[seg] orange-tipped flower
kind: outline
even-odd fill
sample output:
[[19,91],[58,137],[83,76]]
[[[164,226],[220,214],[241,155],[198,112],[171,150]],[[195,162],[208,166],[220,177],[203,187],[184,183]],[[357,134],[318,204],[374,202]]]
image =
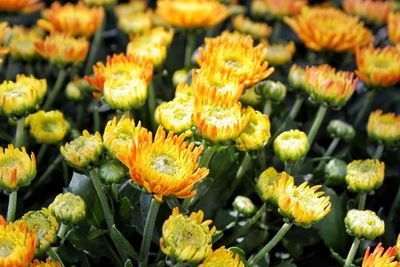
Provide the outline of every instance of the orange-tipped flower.
[[353,94],[357,85],[358,79],[354,77],[354,72],[336,71],[336,69],[328,65],[324,64],[324,65],[308,67],[306,69],[306,91],[312,100],[321,103],[327,104],[335,108],[339,108],[346,104]]
[[36,245],[36,233],[28,231],[27,225],[23,221],[19,221],[14,223],[7,223],[4,218],[0,214],[0,266],[5,267],[25,267],[29,264],[33,257],[35,253]]
[[264,0],[266,7],[267,13],[268,13],[275,17],[280,17],[296,15],[300,13],[303,7],[304,7],[308,4],[306,0]]
[[80,2],[76,4],[69,3],[62,5],[58,2],[54,2],[51,6],[51,8],[44,11],[43,14],[44,19],[40,19],[38,22],[39,26],[51,32],[55,31],[64,32],[74,36],[84,36],[88,38],[92,36],[96,30],[100,27],[104,17],[104,12],[102,8],[91,7],[91,8]]
[[221,22],[229,16],[229,11],[227,7],[216,0],[158,0],[156,13],[161,16],[166,21],[173,26],[181,28],[202,28],[213,27]]
[[268,25],[265,23],[255,22],[246,17],[242,15],[238,15],[240,16],[235,16],[232,20],[232,24],[235,30],[239,31],[239,32],[252,35],[253,37],[257,39],[261,39],[268,38],[272,32],[272,28]]
[[366,20],[366,21],[374,23],[379,25],[386,23],[388,16],[392,9],[392,3],[383,1],[363,0],[343,0],[343,6],[345,11],[350,14],[358,16]]
[[397,247],[396,246],[392,247],[389,247],[385,252],[383,246],[382,248],[382,243],[379,243],[372,253],[370,253],[370,247],[368,247],[365,253],[363,262],[362,263],[362,267],[400,267],[400,262],[399,262],[395,260],[395,256],[397,251]]
[[400,81],[400,51],[395,48],[396,47],[387,46],[383,48],[375,48],[371,45],[372,46],[356,49],[356,55],[357,69],[356,73],[359,78],[367,85],[371,87],[387,87],[392,86]]
[[76,65],[82,63],[86,58],[89,48],[89,43],[84,37],[78,38],[74,38],[63,33],[54,32],[48,36],[43,40],[38,41],[35,45],[38,53],[43,57],[48,60],[52,63],[57,65],[64,66],[68,64],[72,64]]
[[10,29],[7,22],[1,22],[0,25],[0,65],[2,62],[2,60],[5,55],[9,52],[9,48],[7,47],[3,47],[4,44],[10,30]]
[[195,185],[209,174],[208,168],[199,168],[197,161],[204,147],[195,147],[194,143],[188,143],[184,141],[185,133],[179,136],[175,135],[171,132],[167,135],[163,128],[159,127],[154,137],[151,132],[142,131],[133,138],[131,150],[129,154],[117,154],[118,159],[129,168],[131,178],[148,192],[153,195],[156,200],[161,202],[164,196],[173,196],[177,198],[188,198],[196,195]]
[[17,13],[17,12],[26,13],[31,13],[36,11],[43,7],[43,4],[39,1],[41,0],[0,0],[0,12]]
[[397,44],[400,44],[400,12],[391,12],[388,17],[387,26],[388,24],[388,36],[391,41]]
[[245,87],[251,86],[264,79],[273,73],[274,68],[268,68],[268,63],[264,58],[264,52],[265,46],[261,44],[254,47],[253,44],[253,39],[249,36],[240,35],[224,32],[222,35],[215,38],[206,38],[205,41],[206,47],[199,49],[200,55],[197,59],[198,64],[202,67],[211,65],[219,69],[219,72],[224,73],[230,73],[238,78],[240,83]]
[[266,51],[264,54],[265,59],[272,65],[274,66],[279,65],[283,65],[291,61],[296,49],[294,42],[291,41],[285,44],[270,44],[266,45],[267,47]]
[[316,51],[329,50],[337,52],[354,51],[356,47],[368,44],[373,40],[373,36],[371,32],[365,28],[358,18],[350,16],[340,10],[332,8],[322,8],[318,7],[312,8],[305,7],[300,14],[292,18],[286,17],[285,21],[305,44],[309,48]]
[[36,259],[31,263],[30,263],[28,267],[59,267],[63,266],[57,261],[53,261],[49,258],[47,258],[45,262],[41,261],[40,261]]
[[34,28],[30,29],[22,26],[14,26],[12,30],[12,36],[9,43],[10,53],[11,56],[20,60],[32,61],[37,55],[35,44],[37,42],[42,38],[42,31],[38,28]]
[[389,113],[383,114],[382,110],[376,110],[371,113],[368,120],[367,129],[368,136],[374,140],[384,142],[389,144],[396,143],[400,141],[400,116],[393,113]]

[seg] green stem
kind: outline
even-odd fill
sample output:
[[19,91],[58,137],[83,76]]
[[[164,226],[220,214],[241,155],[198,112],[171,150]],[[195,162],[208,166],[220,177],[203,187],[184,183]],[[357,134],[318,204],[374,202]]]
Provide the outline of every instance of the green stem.
[[285,164],[285,171],[287,174],[291,174],[292,173],[292,169],[294,165],[292,161],[285,161],[284,166]]
[[57,236],[61,239],[63,239],[64,238],[66,233],[68,229],[68,225],[67,225],[63,223],[62,222],[58,231]]
[[94,126],[94,130],[95,132],[100,130],[100,116],[99,112],[98,101],[96,100],[94,104],[95,105],[93,109],[93,116]]
[[297,117],[298,112],[299,112],[304,101],[304,97],[300,96],[297,96],[295,102],[293,105],[290,112],[289,113],[288,117],[293,120]]
[[67,163],[64,161],[62,161],[62,170],[63,176],[64,186],[67,187],[69,183],[68,167]]
[[271,37],[271,41],[274,43],[278,42],[279,40],[282,27],[282,22],[280,20],[276,20],[275,25],[274,23],[273,31]]
[[242,178],[248,169],[251,167],[252,159],[249,153],[247,152],[246,152],[241,164],[238,169],[235,176],[234,180],[233,180],[229,191],[232,195],[234,193],[237,187],[240,183],[242,179]]
[[272,105],[271,100],[267,98],[268,99],[265,99],[263,110],[263,114],[265,114],[269,116],[271,115],[272,111]]
[[310,145],[312,144],[318,132],[322,122],[324,118],[327,111],[327,106],[323,105],[320,105],[311,128],[308,134],[308,137]]
[[360,244],[360,240],[357,238],[355,238],[353,242],[351,247],[347,256],[344,264],[343,267],[350,267],[354,259],[358,248]]
[[378,159],[378,161],[381,157],[383,153],[384,149],[384,144],[380,143],[382,144],[379,144],[373,156],[374,159]]
[[196,35],[194,31],[189,31],[191,30],[187,31],[187,39],[185,51],[185,60],[184,65],[186,69],[190,69],[191,65],[191,59],[194,51],[195,45]]
[[249,266],[253,266],[259,262],[266,255],[284,236],[289,230],[293,224],[291,223],[284,223],[280,229],[272,239],[255,255],[251,257],[248,263]]
[[154,83],[155,82],[151,81],[148,87],[148,111],[149,117],[153,131],[156,130],[156,124],[154,116],[156,107],[156,97],[155,92]]
[[[332,154],[336,148],[340,141],[340,138],[336,138],[338,137],[334,138],[325,152],[322,158],[329,158]],[[325,160],[321,159],[317,167],[316,166],[316,170],[319,170],[322,166]]]
[[43,107],[44,110],[49,110],[54,102],[59,93],[61,89],[65,79],[67,76],[67,70],[65,69],[60,69],[57,79],[55,83],[44,104]]
[[76,127],[79,131],[81,130],[82,122],[82,121],[84,117],[84,113],[85,107],[84,102],[80,101],[77,105],[76,122]]
[[7,214],[7,221],[10,222],[14,221],[15,217],[16,208],[17,202],[17,191],[12,191],[9,195],[9,200]]
[[11,77],[14,71],[14,65],[15,61],[13,57],[10,56],[8,59],[7,67],[6,71],[5,80],[11,80]]
[[392,222],[397,214],[400,207],[400,187],[398,187],[398,190],[395,197],[389,212],[388,221],[391,222]]
[[23,145],[24,133],[24,118],[20,118],[17,122],[17,126],[15,134],[14,145],[16,147],[21,147]]
[[43,157],[45,154],[48,147],[48,144],[45,144],[43,143],[40,148],[37,155],[36,160],[38,166],[39,164],[43,158]]
[[376,90],[371,90],[366,92],[366,96],[363,101],[360,111],[359,111],[355,121],[354,124],[354,128],[357,128],[363,119],[370,108],[374,98],[376,94]]
[[100,45],[105,25],[105,19],[104,17],[103,21],[100,26],[97,30],[94,36],[93,40],[89,54],[86,64],[84,73],[88,75],[90,74],[92,66],[93,65],[95,60],[96,60],[97,53]]
[[365,193],[360,193],[359,196],[358,210],[363,210],[365,209],[367,194]]
[[202,167],[208,167],[213,156],[215,151],[215,146],[213,145],[209,146],[204,148],[206,149],[202,152],[199,162],[199,166]]
[[161,203],[156,200],[152,198],[145,225],[144,229],[144,233],[140,251],[139,267],[146,267],[147,265],[150,246],[157,214]]

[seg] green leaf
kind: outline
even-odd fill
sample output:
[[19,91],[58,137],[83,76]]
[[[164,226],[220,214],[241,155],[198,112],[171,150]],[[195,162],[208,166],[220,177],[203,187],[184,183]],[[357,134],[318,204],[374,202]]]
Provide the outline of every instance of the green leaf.
[[132,217],[133,212],[133,208],[130,201],[128,197],[124,197],[120,199],[118,205],[118,213],[120,217],[120,220],[125,224],[129,223]]
[[121,255],[124,258],[128,258],[128,256],[138,261],[139,257],[139,256],[130,243],[122,234],[116,227],[114,224],[111,229],[111,237],[114,242],[115,246],[116,246],[118,251]]

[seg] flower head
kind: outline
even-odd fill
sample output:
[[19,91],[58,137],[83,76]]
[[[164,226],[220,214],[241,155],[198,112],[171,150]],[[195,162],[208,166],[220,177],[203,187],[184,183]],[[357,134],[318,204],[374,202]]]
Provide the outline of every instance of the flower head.
[[204,259],[206,256],[212,252],[212,236],[216,230],[215,226],[210,229],[209,225],[213,222],[210,220],[203,221],[204,214],[201,210],[197,212],[192,212],[189,217],[179,213],[179,210],[176,206],[173,210],[172,214],[164,223],[162,229],[162,237],[160,240],[160,246],[162,251],[166,254],[176,259],[181,262],[197,263]]
[[238,15],[240,16],[235,16],[232,20],[232,24],[235,30],[245,34],[249,34],[253,36],[256,39],[261,39],[268,38],[272,32],[272,28],[268,25],[266,23],[254,22],[248,18],[242,15]]
[[29,267],[62,267],[61,263],[60,263],[57,261],[53,261],[49,258],[47,258],[45,262],[41,261],[40,261],[36,259],[27,266]]
[[237,196],[236,196],[232,204],[233,208],[238,212],[248,217],[255,213],[257,210],[255,206],[251,200],[247,197],[239,195]]
[[356,134],[355,130],[353,126],[343,121],[339,120],[331,120],[328,125],[327,130],[333,138],[347,139],[351,139],[354,138]]
[[28,155],[24,147],[20,148],[14,148],[11,144],[6,148],[4,149],[0,146],[0,189],[7,190],[18,190],[18,188],[29,185],[35,177],[37,172],[36,167],[36,160],[34,154]]
[[285,16],[291,16],[296,15],[300,13],[303,7],[307,6],[307,1],[305,0],[263,0],[266,5],[266,11],[272,16],[277,18],[281,18]]
[[129,14],[131,14],[145,11],[147,4],[146,6],[146,1],[138,0],[140,1],[131,1],[127,3],[122,3],[114,7],[114,12],[117,17],[120,17]]
[[100,26],[104,17],[104,11],[102,8],[94,7],[91,8],[80,2],[76,4],[69,3],[62,5],[58,2],[53,2],[50,9],[46,9],[43,13],[43,19],[40,19],[38,23],[41,27],[51,32],[55,31],[67,33],[72,36],[83,36],[90,38]]
[[306,85],[306,73],[305,69],[300,66],[296,64],[293,64],[290,69],[288,76],[288,81],[291,89],[292,88],[295,90],[300,90],[305,91]]
[[63,113],[57,110],[46,112],[42,110],[28,116],[25,120],[25,124],[29,125],[30,129],[30,134],[33,136],[37,143],[44,144],[52,144],[57,143],[63,140],[67,132],[69,127],[69,123],[64,119]]
[[315,7],[311,8],[305,7],[300,14],[292,18],[286,17],[285,21],[305,44],[308,48],[316,51],[329,50],[337,52],[354,51],[356,47],[368,44],[372,41],[373,37],[372,33],[364,27],[357,17],[352,17],[337,9],[331,8],[325,8]]
[[0,259],[0,266],[9,267],[24,267],[28,265],[32,259],[35,253],[36,243],[36,233],[33,231],[29,231],[27,226],[24,222],[20,221],[12,223],[7,223],[4,218],[0,215],[0,252],[1,250]]
[[130,55],[137,57],[150,62],[155,66],[157,67],[163,63],[167,55],[167,46],[156,43],[146,43],[144,38],[142,39],[137,39],[130,42],[127,47],[127,54]]
[[245,267],[245,265],[240,258],[240,256],[232,251],[228,250],[223,246],[222,246],[208,255],[204,260],[198,267],[211,267],[220,266],[241,267]]
[[113,5],[118,1],[116,0],[83,0],[84,3],[90,6],[104,6],[104,7]]
[[18,13],[16,12],[25,13],[31,13],[35,12],[43,7],[43,3],[40,2],[40,0],[0,0],[0,11],[10,13]]
[[10,50],[10,55],[14,58],[29,61],[33,60],[37,55],[35,44],[37,42],[42,38],[42,32],[37,28],[29,29],[22,26],[14,26],[12,30],[13,34],[10,40],[9,46]]
[[136,12],[134,13],[126,14],[118,16],[118,28],[123,32],[127,34],[141,34],[145,32],[150,30],[152,26],[152,13],[148,12]]
[[57,240],[57,233],[59,226],[56,218],[52,215],[48,209],[44,208],[42,210],[36,211],[30,211],[24,214],[19,220],[25,222],[29,231],[35,231],[37,235],[36,250],[36,254],[40,254],[46,252],[49,247]]
[[2,46],[7,44],[5,42],[9,35],[10,29],[8,26],[8,22],[1,22],[0,25],[0,65],[1,65],[3,61],[3,57],[9,52],[9,47],[4,46]]
[[322,104],[327,104],[335,108],[339,108],[346,104],[354,93],[358,80],[357,78],[354,78],[354,72],[336,71],[336,69],[328,65],[324,64],[324,65],[308,67],[306,69],[306,84],[305,89],[312,101],[318,102]]
[[173,26],[181,28],[206,28],[215,26],[224,20],[229,16],[229,12],[226,6],[225,6],[216,0],[159,0],[157,3],[157,7],[156,12],[166,21]]
[[132,42],[138,42],[157,45],[164,46],[168,47],[171,43],[174,35],[174,30],[171,28],[168,29],[164,27],[158,26],[158,27],[151,28],[153,29],[147,31],[140,35],[131,35],[130,38]]
[[307,136],[304,132],[297,130],[292,130],[286,131],[282,133],[275,139],[273,144],[274,152],[282,161],[296,161],[300,159],[308,153],[310,146],[309,141]]
[[385,166],[384,162],[374,159],[369,159],[365,160],[355,160],[348,164],[347,169],[347,174],[345,178],[349,189],[354,192],[369,192],[380,187],[383,182],[384,178],[384,172]]
[[391,12],[388,17],[387,25],[388,29],[388,36],[391,41],[397,44],[400,44],[400,12]]
[[387,113],[383,114],[382,110],[377,110],[371,113],[368,120],[367,129],[368,137],[372,138],[372,139],[390,144],[400,142],[400,116],[393,113]]
[[385,87],[393,86],[400,81],[400,51],[395,48],[396,47],[387,46],[383,48],[375,48],[372,46],[368,46],[370,47],[358,48],[356,51],[356,55],[357,69],[356,74],[367,86],[380,88]]
[[379,218],[373,211],[369,210],[357,210],[353,209],[348,211],[344,221],[347,229],[348,233],[358,238],[365,238],[369,240],[372,240],[379,236],[380,236],[384,233],[385,227],[384,221]]
[[84,37],[78,38],[71,37],[64,33],[55,32],[52,33],[43,40],[39,40],[35,44],[37,52],[44,58],[52,63],[60,66],[64,66],[70,64],[77,65],[82,63],[86,58],[89,48],[89,43]]
[[86,215],[86,205],[84,200],[80,196],[67,192],[65,193],[62,193],[56,196],[52,203],[48,207],[50,211],[57,219],[59,221],[65,224],[76,224],[83,219]]
[[274,66],[283,65],[291,61],[296,50],[295,44],[292,41],[285,44],[269,44],[264,55],[265,59],[272,65]]
[[261,173],[257,181],[256,186],[256,191],[263,202],[271,202],[275,204],[276,204],[277,200],[277,196],[274,191],[274,183],[279,181],[281,177],[281,173],[277,172],[275,168],[273,167],[269,167]]
[[283,172],[279,181],[274,183],[274,189],[277,199],[279,213],[291,220],[297,225],[304,227],[308,227],[324,218],[331,210],[331,205],[329,196],[321,196],[325,193],[316,191],[322,186],[317,185],[310,188],[307,182],[305,182],[299,186],[294,185],[294,180],[291,176],[284,172]]
[[371,255],[370,251],[370,247],[368,247],[365,253],[364,258],[362,263],[362,267],[400,267],[400,262],[396,261],[395,259],[396,251],[398,250],[396,246],[392,247],[389,247],[384,253],[384,248],[382,247],[382,243],[379,243]]
[[76,168],[86,168],[89,164],[96,163],[103,152],[103,145],[101,135],[97,132],[93,135],[89,134],[88,130],[84,130],[81,135],[70,142],[66,144],[60,148],[61,153],[67,162],[71,165]]
[[392,4],[389,2],[380,1],[366,0],[343,0],[343,6],[345,11],[350,14],[359,16],[367,21],[380,25],[386,23],[389,14],[392,9]]
[[177,198],[186,198],[191,197],[197,193],[194,189],[196,184],[208,175],[209,171],[207,168],[198,168],[197,160],[204,147],[195,147],[194,143],[188,143],[184,141],[185,135],[176,136],[171,132],[167,135],[163,129],[159,127],[154,137],[151,132],[143,131],[139,132],[133,139],[131,148],[128,154],[117,153],[117,156],[121,162],[129,168],[131,178],[148,192],[153,195],[156,200],[161,201],[164,196],[173,196]]

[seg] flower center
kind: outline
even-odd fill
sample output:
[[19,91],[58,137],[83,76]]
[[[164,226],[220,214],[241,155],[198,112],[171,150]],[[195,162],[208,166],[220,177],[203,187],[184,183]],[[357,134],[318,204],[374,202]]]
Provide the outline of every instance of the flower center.
[[167,155],[159,155],[155,157],[154,157],[150,165],[151,167],[161,173],[166,174],[171,176],[175,175],[178,171],[178,166],[177,166],[175,161],[174,158],[171,157]]
[[13,251],[14,247],[14,244],[8,240],[0,240],[0,257],[5,258],[9,256]]
[[0,161],[0,166],[1,168],[5,168],[14,167],[18,165],[19,161],[19,159],[15,157],[5,156],[7,157],[3,157]]

